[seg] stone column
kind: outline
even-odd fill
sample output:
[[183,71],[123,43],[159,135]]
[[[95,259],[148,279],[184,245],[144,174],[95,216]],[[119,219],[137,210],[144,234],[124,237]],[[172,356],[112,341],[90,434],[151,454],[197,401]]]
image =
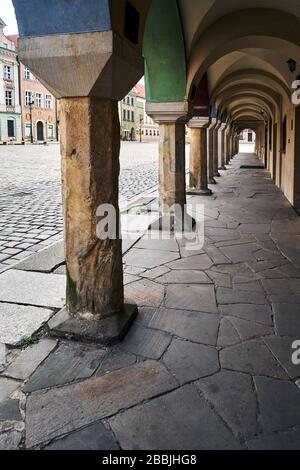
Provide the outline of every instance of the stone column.
[[230,136],[229,129],[227,129],[225,134],[226,150],[226,164],[229,164],[231,156],[230,155]]
[[207,153],[208,159],[208,183],[211,184],[216,184],[216,181],[214,177],[214,130],[216,126],[216,120],[215,118],[211,118],[209,128],[208,126],[207,133],[207,141],[208,139],[207,145],[208,149]]
[[188,124],[191,129],[191,137],[190,160],[190,189],[189,194],[207,195],[211,195],[212,191],[208,187],[208,179],[207,156],[207,128],[209,125],[209,118],[199,117],[194,117]]
[[218,165],[219,169],[224,170],[226,170],[226,165],[225,167],[226,159],[225,155],[226,151],[226,141],[225,143],[226,138],[225,134],[226,124],[222,123],[219,129],[218,144]]
[[[67,297],[66,302],[68,310],[72,315],[83,314],[91,314],[103,318],[122,310],[124,301],[123,286],[122,251],[119,228],[118,188],[119,166],[120,132],[117,101],[108,99],[94,98],[67,98],[61,100],[60,119],[64,218],[65,224],[65,246],[67,273]],[[101,240],[97,233],[97,225],[100,221],[96,211],[102,204],[109,204],[115,213],[115,239]]]
[[[67,281],[66,308],[57,315],[51,326],[53,335],[110,345],[123,338],[138,312],[135,304],[124,305],[122,251],[122,243],[119,231],[118,183],[119,167],[120,129],[118,111],[118,103],[141,77],[144,69],[144,62],[140,51],[110,28],[114,21],[110,21],[104,31],[86,33],[53,35],[22,38],[19,44],[20,58],[47,86],[60,100],[60,121],[62,172],[62,193],[64,214]],[[107,15],[111,13],[107,4]]]
[[219,131],[221,126],[221,122],[217,122],[215,129],[214,127],[213,136],[213,171],[214,177],[219,177],[221,176],[219,172]]
[[160,219],[158,224],[153,224],[150,228],[162,228],[171,224],[171,230],[176,229],[176,226],[182,226],[182,220],[177,220],[174,210],[175,205],[181,209],[183,215],[187,217],[185,212],[186,202],[186,171],[185,148],[185,125],[188,119],[188,102],[181,102],[177,103],[147,103],[146,112],[153,120],[159,124],[160,131],[159,150],[159,193]]

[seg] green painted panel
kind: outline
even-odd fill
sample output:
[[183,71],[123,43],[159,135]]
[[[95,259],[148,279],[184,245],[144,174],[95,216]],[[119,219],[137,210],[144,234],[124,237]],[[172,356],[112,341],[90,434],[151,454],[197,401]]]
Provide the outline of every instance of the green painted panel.
[[178,9],[177,0],[153,0],[152,5],[147,20],[144,39],[145,79],[147,100],[151,102],[169,102],[184,101],[186,94],[186,60],[185,47],[180,14]]

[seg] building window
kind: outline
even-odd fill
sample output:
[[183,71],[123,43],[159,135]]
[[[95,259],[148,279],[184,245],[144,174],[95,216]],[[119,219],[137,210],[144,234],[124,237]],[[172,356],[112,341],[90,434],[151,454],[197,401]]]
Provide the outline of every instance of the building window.
[[30,80],[31,78],[31,74],[29,69],[27,68],[29,67],[25,67],[24,70],[24,79],[26,80]]
[[10,90],[6,90],[5,93],[6,106],[11,107],[13,106],[13,98],[12,91]]
[[53,139],[54,137],[54,126],[52,125],[48,125],[48,137],[49,139]]
[[31,124],[26,124],[25,127],[25,136],[26,138],[30,138],[31,136]]
[[42,108],[42,94],[40,93],[36,93],[36,107],[38,108]]
[[29,107],[33,100],[33,93],[30,91],[25,91],[25,106]]
[[128,95],[127,99],[127,103],[129,106],[130,102],[130,99]]
[[131,105],[134,106],[134,100],[135,99],[131,98]]
[[152,136],[152,130],[150,130],[150,136]]
[[7,129],[8,137],[15,137],[15,124],[14,120],[8,120],[7,123]]
[[148,136],[148,130],[145,131],[146,136]]
[[46,109],[52,109],[52,96],[50,95],[46,95],[45,101],[46,103]]
[[127,110],[127,120],[130,121],[130,112],[131,111]]
[[5,65],[4,68],[4,79],[7,80],[12,80],[12,70],[11,66],[9,66]]
[[127,117],[126,112],[126,111],[124,108],[123,113],[123,120],[126,121],[126,115]]
[[132,111],[131,114],[131,119],[133,123],[134,121],[134,111]]

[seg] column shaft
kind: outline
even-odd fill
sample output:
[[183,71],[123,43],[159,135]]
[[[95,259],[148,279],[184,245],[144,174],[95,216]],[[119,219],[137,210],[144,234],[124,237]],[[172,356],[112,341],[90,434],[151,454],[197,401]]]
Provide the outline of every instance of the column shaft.
[[214,132],[213,128],[207,131],[207,145],[208,151],[207,149],[208,165],[208,182],[211,184],[215,184],[216,182],[214,178]]
[[219,170],[218,172],[219,164],[218,160],[219,148],[219,126],[213,130],[213,173],[214,177],[219,177],[220,175]]
[[65,243],[67,274],[67,309],[72,315],[88,313],[104,317],[122,310],[124,304],[121,239],[99,239],[97,235],[97,225],[100,221],[96,214],[98,206],[109,203],[115,210],[118,235],[119,220],[118,193],[120,132],[117,100],[94,98],[69,98],[61,100],[61,118],[60,122],[61,138],[63,201],[65,229]]
[[190,187],[195,189],[196,193],[197,191],[207,193],[211,193],[208,188],[207,167],[207,130],[205,126],[201,128],[191,128],[191,137],[190,160]]
[[161,208],[164,205],[170,207],[178,203],[183,209],[186,203],[186,189],[185,166],[185,123],[171,123],[160,123],[160,130],[159,157],[159,191]]

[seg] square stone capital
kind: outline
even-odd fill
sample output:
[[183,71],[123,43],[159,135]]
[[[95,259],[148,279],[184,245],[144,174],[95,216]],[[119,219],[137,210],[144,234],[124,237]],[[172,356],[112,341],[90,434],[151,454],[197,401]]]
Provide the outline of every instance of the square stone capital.
[[68,34],[21,38],[19,42],[19,58],[49,90],[57,98],[92,97],[121,100],[143,75],[144,63],[141,54],[124,39],[113,31],[109,31],[74,34]]
[[188,126],[190,128],[208,128],[210,121],[208,117],[194,117],[189,121]]
[[214,130],[217,124],[217,119],[215,118],[210,118],[210,122],[208,128],[209,132],[210,131]]
[[219,128],[219,132],[221,132],[225,131],[227,126],[226,123],[221,123],[221,124]]
[[188,101],[184,101],[180,102],[168,102],[146,103],[146,113],[156,122],[160,124],[174,123],[179,122],[186,123],[189,118],[189,105]]

